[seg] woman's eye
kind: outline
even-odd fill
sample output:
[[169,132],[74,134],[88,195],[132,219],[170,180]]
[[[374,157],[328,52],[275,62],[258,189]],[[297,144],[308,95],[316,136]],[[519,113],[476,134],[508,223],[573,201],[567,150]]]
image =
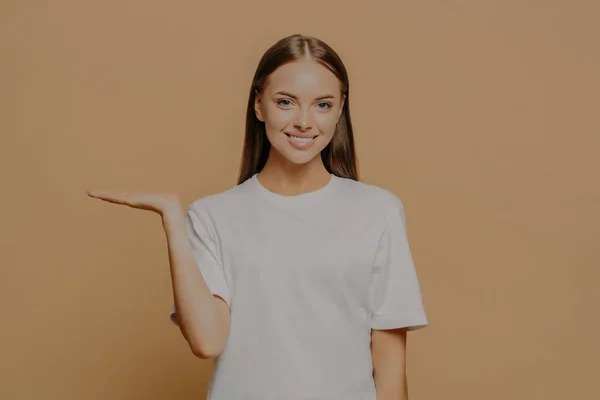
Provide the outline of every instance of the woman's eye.
[[290,101],[286,99],[282,99],[277,102],[277,104],[282,106],[287,107],[291,105],[291,101]]
[[323,102],[318,104],[318,107],[322,109],[327,109],[331,107],[332,106],[331,104],[326,102]]

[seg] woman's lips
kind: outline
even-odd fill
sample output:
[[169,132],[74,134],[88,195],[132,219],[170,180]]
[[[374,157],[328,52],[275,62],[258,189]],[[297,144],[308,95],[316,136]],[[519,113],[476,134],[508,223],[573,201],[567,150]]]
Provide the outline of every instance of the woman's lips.
[[315,140],[318,136],[319,135],[317,135],[310,137],[304,137],[296,136],[292,134],[288,133],[285,133],[288,138],[288,140],[293,147],[301,150],[305,150],[309,148],[314,144]]

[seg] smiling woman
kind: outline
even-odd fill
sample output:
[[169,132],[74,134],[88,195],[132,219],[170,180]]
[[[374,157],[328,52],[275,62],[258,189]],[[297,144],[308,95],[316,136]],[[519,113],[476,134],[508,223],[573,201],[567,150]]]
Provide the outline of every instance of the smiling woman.
[[176,195],[152,193],[115,194],[103,191],[89,191],[90,196],[160,213],[167,238],[174,297],[171,319],[178,327],[196,356],[216,359],[208,397],[212,400],[278,400],[282,399],[353,400],[405,399],[407,395],[405,376],[406,331],[425,327],[428,323],[407,238],[404,207],[400,199],[386,189],[359,182],[349,108],[349,80],[341,58],[328,46],[316,38],[294,35],[277,42],[262,58],[255,73],[248,102],[246,132],[238,185],[228,190],[193,201],[184,217]]
[[271,168],[278,169],[287,162],[312,168],[330,171],[338,176],[358,180],[353,133],[349,108],[349,83],[347,71],[341,59],[333,49],[318,39],[300,35],[292,35],[276,43],[265,53],[257,66],[247,105],[246,132],[239,184],[261,171],[265,183],[269,178]]

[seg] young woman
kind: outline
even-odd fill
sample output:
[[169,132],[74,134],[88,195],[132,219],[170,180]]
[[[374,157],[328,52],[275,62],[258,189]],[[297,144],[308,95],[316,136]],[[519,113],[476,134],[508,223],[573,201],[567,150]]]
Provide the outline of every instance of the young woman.
[[427,326],[420,288],[407,239],[403,202],[390,191],[358,180],[349,104],[349,83],[346,69],[337,54],[326,43],[314,38],[294,34],[273,45],[259,62],[249,95],[244,148],[238,184],[229,190],[194,201],[184,214],[176,194],[88,192],[91,197],[160,213],[166,233],[174,297],[171,319],[177,324],[195,356],[216,360],[208,397],[212,400],[277,400],[290,399],[335,400],[407,400],[406,365],[406,332]]

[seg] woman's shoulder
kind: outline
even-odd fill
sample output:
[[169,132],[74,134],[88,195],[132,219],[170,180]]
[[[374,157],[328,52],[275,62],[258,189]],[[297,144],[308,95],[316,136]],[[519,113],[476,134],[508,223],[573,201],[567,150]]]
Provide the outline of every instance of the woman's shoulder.
[[399,196],[395,194],[392,190],[379,184],[372,183],[368,181],[359,181],[347,178],[338,178],[341,183],[341,191],[345,198],[355,201],[365,202],[378,207],[387,208],[391,206],[403,208],[402,202]]
[[231,207],[236,207],[248,200],[248,196],[251,196],[250,183],[252,182],[246,181],[240,184],[237,184],[227,189],[207,194],[203,196],[195,198],[188,206],[188,210],[191,210],[199,212],[218,212],[222,210],[226,212]]

